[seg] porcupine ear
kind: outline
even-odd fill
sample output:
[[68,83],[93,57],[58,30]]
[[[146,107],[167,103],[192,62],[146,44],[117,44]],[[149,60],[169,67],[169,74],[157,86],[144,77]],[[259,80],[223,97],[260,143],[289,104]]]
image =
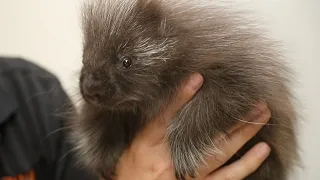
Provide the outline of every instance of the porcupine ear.
[[149,0],[138,0],[138,9],[142,11],[141,12],[143,17],[143,24],[149,24],[152,26],[157,28],[161,34],[166,34],[168,31],[168,29],[165,16],[164,15],[161,4],[160,5],[161,1]]

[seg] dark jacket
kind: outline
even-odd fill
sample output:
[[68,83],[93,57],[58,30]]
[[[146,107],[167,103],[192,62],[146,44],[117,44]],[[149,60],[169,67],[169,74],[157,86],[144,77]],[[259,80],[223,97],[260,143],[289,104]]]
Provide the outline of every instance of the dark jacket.
[[63,122],[67,119],[65,115],[67,104],[71,104],[69,99],[55,76],[42,68],[36,65],[21,59],[5,58],[0,58],[0,179],[6,179],[6,177],[16,177],[17,175],[28,174],[24,176],[34,176],[38,180],[88,180],[97,178],[89,177],[87,173],[76,166],[70,144],[66,140],[65,128],[63,128]]

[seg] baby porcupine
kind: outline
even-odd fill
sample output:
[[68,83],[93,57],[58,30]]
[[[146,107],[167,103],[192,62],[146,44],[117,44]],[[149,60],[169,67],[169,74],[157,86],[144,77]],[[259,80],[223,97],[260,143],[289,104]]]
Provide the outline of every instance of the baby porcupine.
[[205,0],[96,0],[88,2],[84,7],[83,16],[84,47],[83,52],[83,66],[80,79],[80,89],[84,100],[79,117],[72,121],[72,134],[82,164],[110,180],[114,176],[115,166],[124,149],[128,147],[135,134],[159,112],[160,108],[166,105],[181,83],[185,79],[193,72],[200,72],[204,78],[204,84],[194,98],[178,112],[168,127],[166,136],[172,157],[177,179],[182,179],[186,176],[196,176],[198,167],[203,164],[203,160],[207,154],[213,154],[219,152],[213,140],[217,135],[225,133],[252,109],[257,102],[262,101],[266,102],[272,113],[270,122],[234,156],[231,162],[237,159],[255,144],[261,141],[267,142],[272,148],[271,155],[256,172],[245,179],[250,180],[285,180],[287,173],[297,158],[297,149],[294,125],[296,118],[288,85],[290,74],[282,59],[275,42],[265,37],[258,28],[254,28],[249,20],[241,17],[241,13],[229,10],[224,6],[220,6],[213,1]]

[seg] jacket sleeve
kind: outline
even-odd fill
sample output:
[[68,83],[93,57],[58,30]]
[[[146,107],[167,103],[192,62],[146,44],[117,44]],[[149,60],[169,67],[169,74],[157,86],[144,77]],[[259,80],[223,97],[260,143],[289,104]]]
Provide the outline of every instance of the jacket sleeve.
[[[56,77],[40,67],[26,61],[19,59],[8,59],[0,62],[2,68],[7,67],[0,73],[0,87],[7,98],[7,101],[16,106],[11,110],[6,121],[1,124],[2,141],[0,145],[0,176],[12,176],[25,173],[31,170],[35,170],[37,180],[63,180],[72,179],[83,180],[96,179],[89,177],[85,171],[78,168],[75,164],[71,145],[66,140],[66,128],[63,123],[68,119],[68,111],[71,106],[71,102]],[[7,102],[0,102],[0,106],[6,106]]]

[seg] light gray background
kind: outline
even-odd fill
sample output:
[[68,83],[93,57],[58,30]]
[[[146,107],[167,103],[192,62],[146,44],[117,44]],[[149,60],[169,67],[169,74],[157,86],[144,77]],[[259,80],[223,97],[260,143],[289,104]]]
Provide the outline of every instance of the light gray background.
[[[320,121],[317,114],[320,110],[320,21],[320,0],[241,0],[248,2],[247,6],[259,12],[257,18],[262,18],[265,22],[266,26],[271,30],[273,36],[283,41],[287,50],[290,61],[297,73],[297,83],[294,89],[301,103],[298,108],[302,115],[304,122],[299,126],[300,132],[299,138],[302,149],[302,158],[304,162],[305,169],[301,171],[297,171],[292,178],[294,180],[320,180]],[[21,56],[29,59],[45,67],[57,75],[61,80],[66,90],[73,98],[77,90],[78,74],[81,64],[81,35],[79,17],[80,0],[0,0],[0,55]]]

